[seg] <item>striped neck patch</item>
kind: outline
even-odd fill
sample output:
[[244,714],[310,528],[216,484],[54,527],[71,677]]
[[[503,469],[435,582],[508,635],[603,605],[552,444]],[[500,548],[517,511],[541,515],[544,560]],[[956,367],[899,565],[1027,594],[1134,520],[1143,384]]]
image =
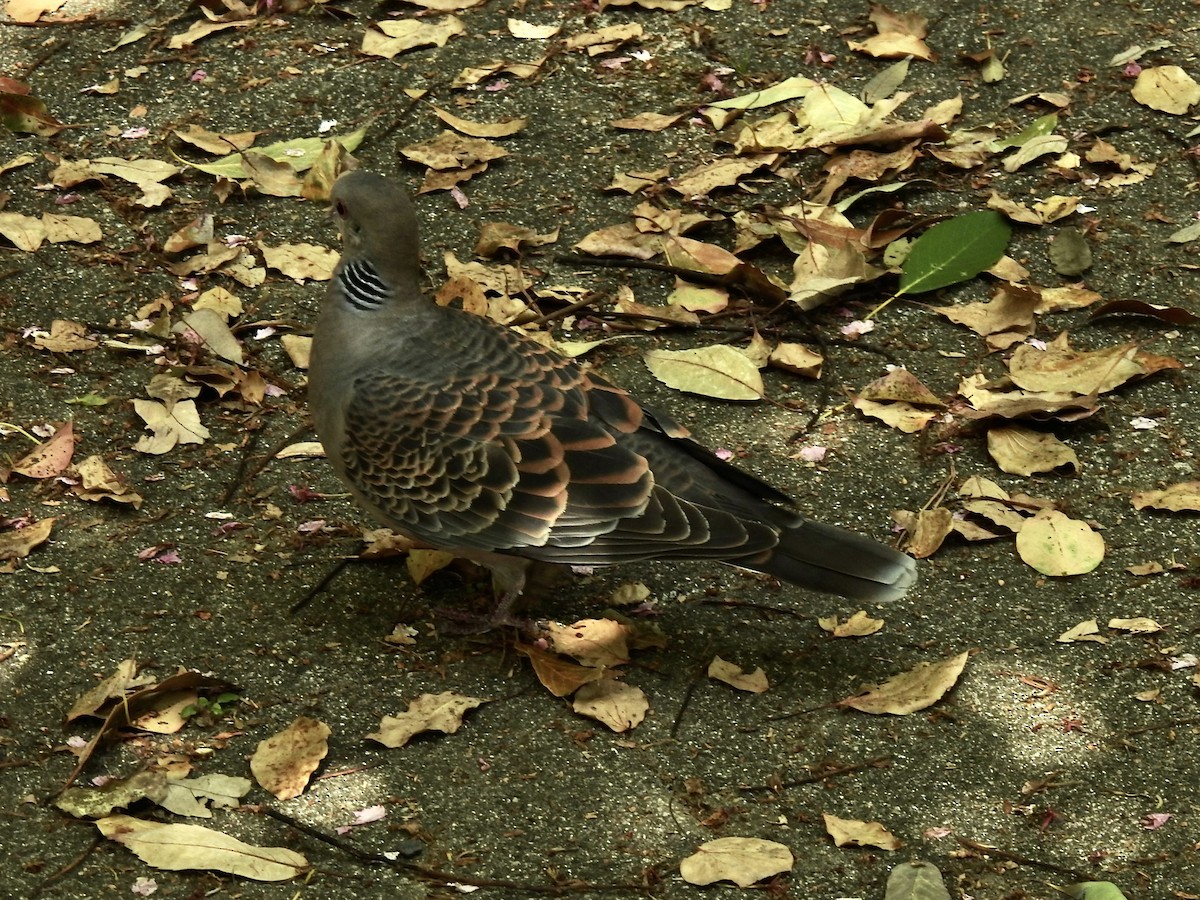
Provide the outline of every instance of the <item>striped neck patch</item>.
[[343,266],[338,276],[338,283],[342,293],[348,303],[357,309],[367,311],[379,309],[387,300],[391,292],[369,261],[362,259],[355,259]]

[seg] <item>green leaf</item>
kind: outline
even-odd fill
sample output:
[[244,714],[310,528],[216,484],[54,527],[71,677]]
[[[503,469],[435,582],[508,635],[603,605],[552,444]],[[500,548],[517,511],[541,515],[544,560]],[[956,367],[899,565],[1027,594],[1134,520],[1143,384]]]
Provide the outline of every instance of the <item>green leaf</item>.
[[873,104],[878,101],[892,96],[907,77],[912,56],[910,55],[889,66],[871,78],[863,88],[860,95],[861,99],[868,104]]
[[898,295],[923,293],[968,280],[996,263],[1003,255],[1011,233],[1011,228],[1000,214],[992,209],[965,214],[940,223],[923,234],[914,242],[903,267]]
[[76,405],[98,407],[106,405],[110,402],[109,398],[89,392],[89,394],[81,395],[67,399],[66,403]]
[[[288,164],[296,173],[304,172],[313,165],[327,142],[319,138],[303,138],[273,144],[259,148],[253,148],[256,152],[264,155],[276,162]],[[243,167],[241,153],[235,153],[208,163],[187,163],[194,168],[211,175],[233,179],[241,179],[250,177]],[[352,133],[329,139],[340,143],[347,151],[352,152],[360,145],[366,134],[366,127]]]
[[1089,882],[1069,886],[1063,890],[1067,896],[1079,900],[1126,900],[1125,896],[1116,885],[1110,882]]
[[916,178],[910,180],[869,187],[842,200],[832,207],[839,212],[845,213],[858,200],[875,193],[889,193],[912,187],[923,183],[928,184],[935,183],[928,179]]
[[939,870],[929,862],[914,861],[897,865],[890,874],[887,881],[885,900],[950,900],[950,895],[945,886]]
[[1035,120],[1018,134],[1010,138],[994,141],[990,144],[991,150],[998,151],[1012,147],[1020,147],[1035,138],[1045,136],[1053,133],[1058,126],[1058,117],[1056,113],[1050,113]]

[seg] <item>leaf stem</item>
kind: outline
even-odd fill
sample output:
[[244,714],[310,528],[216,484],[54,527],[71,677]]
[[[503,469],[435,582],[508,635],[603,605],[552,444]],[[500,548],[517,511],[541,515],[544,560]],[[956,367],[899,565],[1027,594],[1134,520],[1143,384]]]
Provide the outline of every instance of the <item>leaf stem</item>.
[[894,294],[876,307],[865,317],[865,320],[873,320],[879,313],[885,309],[897,299],[902,296],[902,292]]
[[35,436],[22,427],[12,423],[4,422],[0,422],[0,431],[9,431],[18,433],[30,440],[35,445],[40,446],[42,442]]

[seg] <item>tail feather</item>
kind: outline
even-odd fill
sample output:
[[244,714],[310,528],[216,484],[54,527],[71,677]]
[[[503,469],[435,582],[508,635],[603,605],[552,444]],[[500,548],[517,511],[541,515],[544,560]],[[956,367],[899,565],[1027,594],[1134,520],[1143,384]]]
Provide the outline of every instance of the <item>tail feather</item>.
[[785,530],[769,556],[756,558],[752,561],[732,560],[736,564],[772,575],[799,586],[852,599],[878,603],[889,602],[903,597],[917,577],[915,561],[910,557],[870,539],[838,527],[807,521],[799,526]]

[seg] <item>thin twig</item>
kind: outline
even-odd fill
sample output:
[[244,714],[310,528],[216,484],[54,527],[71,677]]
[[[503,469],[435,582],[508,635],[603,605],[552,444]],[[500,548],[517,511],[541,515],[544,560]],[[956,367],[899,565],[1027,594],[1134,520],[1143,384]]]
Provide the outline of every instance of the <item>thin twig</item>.
[[325,589],[328,585],[350,562],[351,558],[343,558],[315,585],[299,600],[294,603],[289,609],[290,614],[294,614],[303,608]]
[[627,892],[641,892],[644,886],[635,883],[595,884],[576,882],[558,885],[543,885],[522,883],[501,879],[476,878],[460,874],[451,875],[417,864],[391,859],[384,855],[362,850],[334,836],[307,825],[277,810],[264,806],[258,806],[258,811],[289,826],[314,839],[333,847],[362,862],[372,865],[384,865],[407,873],[417,878],[442,885],[465,885],[473,887],[518,891],[527,894],[552,895]]
[[729,598],[721,599],[705,599],[698,601],[703,605],[740,608],[784,614],[795,618],[808,620],[809,616],[790,608],[780,607]]
[[70,47],[70,40],[66,40],[57,43],[36,59],[23,67],[23,73],[26,77],[39,68],[57,54]]
[[839,766],[822,770],[804,778],[768,785],[738,786],[739,791],[753,792],[766,791],[777,792],[783,789],[820,783],[834,777],[872,768],[883,768],[891,765],[891,756],[883,755],[866,761]]
[[1004,850],[962,837],[955,837],[959,844],[965,847],[986,855],[1000,858],[1016,863],[1046,870],[1069,876],[1081,882],[1091,881],[1091,875],[1069,867],[1047,862],[1029,857],[1015,852]]
[[218,500],[218,505],[223,506],[228,504],[242,486],[252,481],[264,470],[270,465],[278,453],[295,441],[299,437],[311,430],[311,424],[305,423],[270,449],[265,455],[261,462],[246,474],[242,475],[246,458],[244,454],[234,479],[227,487],[225,491]]
[[103,838],[101,834],[95,834],[87,847],[82,850],[79,854],[57,871],[49,876],[39,884],[32,888],[28,896],[32,898],[38,896],[45,890],[69,874],[77,868],[96,850]]
[[747,264],[738,265],[722,275],[633,258],[584,257],[572,254],[562,254],[555,257],[556,262],[574,265],[638,269],[670,274],[685,281],[703,286],[736,290],[753,300],[758,300],[778,306],[790,299],[787,292],[775,285],[758,269]]
[[553,312],[535,316],[530,316],[530,310],[512,320],[509,324],[525,326],[537,326],[565,318],[583,309],[587,309],[604,297],[600,292],[589,292],[584,297]]
[[[694,674],[687,686],[670,729],[670,737],[675,738],[681,725],[684,715],[692,700],[695,692],[703,676],[703,671],[698,669]],[[707,658],[709,654],[707,649],[703,658]]]
[[41,20],[30,22],[7,20],[0,20],[0,26],[19,27],[65,27],[70,26],[80,28],[107,27],[124,27],[130,24],[132,20],[125,18],[114,18],[102,19],[93,19],[70,21]]

